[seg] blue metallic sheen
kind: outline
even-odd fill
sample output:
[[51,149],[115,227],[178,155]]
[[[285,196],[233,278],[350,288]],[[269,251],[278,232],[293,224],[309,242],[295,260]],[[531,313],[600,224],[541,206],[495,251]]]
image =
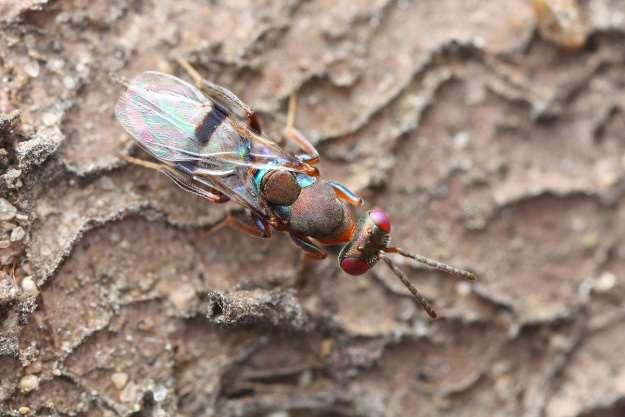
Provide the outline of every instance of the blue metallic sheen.
[[360,197],[359,196],[355,194],[345,186],[342,184],[335,181],[329,181],[332,187],[338,190],[355,202],[357,202],[361,201]]
[[298,184],[301,188],[305,188],[309,187],[315,183],[316,181],[317,180],[313,177],[300,173],[296,173],[296,179],[298,183]]
[[286,221],[290,220],[291,214],[291,210],[292,212],[291,206],[277,205],[276,205],[272,207],[275,213],[279,216],[281,220]]
[[259,195],[260,191],[262,180],[264,176],[269,170],[267,169],[259,169],[254,173],[254,179],[253,177],[255,189]]

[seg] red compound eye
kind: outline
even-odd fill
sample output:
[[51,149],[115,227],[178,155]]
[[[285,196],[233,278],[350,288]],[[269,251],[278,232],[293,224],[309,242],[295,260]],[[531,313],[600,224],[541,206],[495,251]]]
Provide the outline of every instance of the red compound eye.
[[385,212],[378,208],[374,208],[369,212],[369,216],[373,221],[379,229],[386,233],[390,233],[391,229],[391,224],[389,218]]
[[355,257],[349,257],[341,260],[340,266],[343,270],[345,272],[351,275],[360,275],[366,272],[370,268],[365,260]]

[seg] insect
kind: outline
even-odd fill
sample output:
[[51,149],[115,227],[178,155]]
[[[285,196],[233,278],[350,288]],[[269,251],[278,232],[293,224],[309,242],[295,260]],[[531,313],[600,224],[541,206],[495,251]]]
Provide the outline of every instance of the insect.
[[118,121],[143,149],[158,162],[152,162],[125,156],[128,161],[163,173],[183,189],[214,203],[221,203],[231,200],[243,206],[250,215],[247,222],[230,215],[220,224],[233,227],[256,237],[269,238],[273,230],[286,232],[309,259],[322,259],[327,256],[324,246],[341,246],[338,261],[341,269],[349,275],[363,275],[380,260],[386,263],[430,316],[435,319],[437,314],[425,297],[409,282],[405,274],[388,255],[394,253],[413,259],[430,267],[467,280],[476,280],[475,274],[406,251],[390,244],[391,223],[388,215],[379,207],[366,211],[356,220],[353,212],[363,205],[362,199],[339,182],[322,179],[316,166],[320,156],[313,145],[293,126],[296,102],[292,96],[283,136],[302,151],[298,154],[290,153],[263,135],[257,114],[229,90],[203,79],[187,61],[178,61],[194,81],[195,86],[171,75],[155,72],[144,72],[129,82],[116,105],[115,111]]

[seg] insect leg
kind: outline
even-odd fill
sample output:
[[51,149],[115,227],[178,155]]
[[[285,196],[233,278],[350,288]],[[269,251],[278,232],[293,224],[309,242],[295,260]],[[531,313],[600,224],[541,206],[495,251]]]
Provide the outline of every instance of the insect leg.
[[328,181],[333,188],[336,194],[339,199],[348,203],[355,207],[360,207],[363,202],[362,198],[357,195],[350,190],[344,185],[334,181]]
[[319,162],[319,154],[315,147],[296,129],[288,126],[283,129],[282,134],[284,138],[290,141],[300,148],[305,154],[297,155],[297,156],[300,161],[310,164],[315,164]]
[[211,231],[216,231],[224,227],[231,227],[235,229],[257,238],[267,238],[271,236],[271,230],[267,222],[255,216],[253,218],[255,225],[248,224],[238,219],[231,214],[229,214],[225,219],[214,227]]
[[304,251],[307,258],[319,260],[323,259],[327,256],[327,252],[326,252],[318,246],[309,238],[305,236],[290,232],[290,235],[293,241],[298,247]]
[[236,113],[246,118],[249,127],[257,134],[261,134],[261,125],[256,113],[251,108],[228,89],[206,80],[192,67],[188,61],[179,58],[177,61],[180,65],[191,77],[198,88],[210,97],[215,99]]
[[201,186],[190,177],[190,176],[183,174],[168,166],[166,166],[160,171],[173,181],[177,185],[184,190],[189,192],[195,195],[206,199],[214,203],[224,203],[230,200],[230,198],[219,191],[211,187],[202,184]]
[[223,203],[229,201],[230,198],[217,190],[213,188],[204,185],[200,185],[192,180],[192,178],[184,174],[165,164],[152,162],[124,155],[120,155],[120,157],[130,163],[161,172],[173,181],[177,185],[184,190],[189,192],[195,195],[206,199],[214,203]]
[[125,155],[119,154],[118,157],[132,164],[155,170],[160,171],[164,165],[163,164],[151,162]]
[[285,139],[290,141],[300,148],[305,154],[297,156],[303,162],[310,164],[316,164],[319,160],[319,154],[315,147],[311,144],[305,136],[294,127],[295,117],[297,106],[297,100],[295,95],[291,95],[289,101],[289,106],[287,118],[287,125],[283,130],[282,134]]

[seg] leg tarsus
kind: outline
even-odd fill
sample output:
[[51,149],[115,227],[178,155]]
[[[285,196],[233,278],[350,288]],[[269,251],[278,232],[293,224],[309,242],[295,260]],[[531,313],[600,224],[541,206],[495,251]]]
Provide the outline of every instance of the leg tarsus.
[[180,66],[184,69],[193,80],[197,87],[201,89],[203,88],[203,81],[204,81],[202,77],[196,69],[185,59],[177,58],[176,60]]
[[297,109],[297,97],[295,94],[291,94],[289,98],[288,108],[287,119],[286,128],[294,128],[295,124],[295,120]]
[[161,171],[165,164],[152,162],[122,154],[116,155],[121,159],[122,159],[131,164],[154,170]]

